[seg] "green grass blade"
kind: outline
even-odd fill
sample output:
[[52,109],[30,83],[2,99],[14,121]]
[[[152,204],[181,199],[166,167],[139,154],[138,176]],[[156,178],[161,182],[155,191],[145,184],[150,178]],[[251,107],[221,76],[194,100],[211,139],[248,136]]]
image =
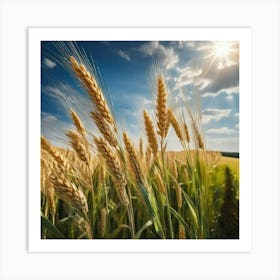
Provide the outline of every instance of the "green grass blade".
[[46,229],[52,234],[54,238],[59,238],[57,239],[65,238],[63,234],[59,231],[57,227],[51,223],[48,219],[41,215],[41,223],[42,227]]

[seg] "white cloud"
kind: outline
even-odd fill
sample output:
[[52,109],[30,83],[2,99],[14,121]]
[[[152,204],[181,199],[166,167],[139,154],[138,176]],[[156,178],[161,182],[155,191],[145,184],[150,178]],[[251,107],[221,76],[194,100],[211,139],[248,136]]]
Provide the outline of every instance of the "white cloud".
[[147,56],[153,56],[159,60],[167,69],[169,69],[175,66],[179,60],[178,55],[177,55],[172,47],[167,47],[161,44],[160,42],[156,41],[151,41],[140,46],[138,50]]
[[49,68],[51,68],[51,69],[56,67],[56,63],[53,61],[47,58],[44,58],[44,65]]
[[49,113],[42,112],[42,120],[49,123],[49,122],[53,122],[57,121],[57,117]]
[[223,135],[229,135],[236,134],[237,132],[236,130],[226,127],[222,127],[220,128],[215,128],[209,129],[205,132],[208,134]]
[[90,112],[94,110],[94,106],[90,99],[86,93],[82,91],[81,92],[76,90],[70,86],[62,83],[59,83],[56,87],[52,86],[47,86],[43,88],[43,94],[46,94],[48,98],[49,98],[56,102],[58,110],[69,116],[70,116],[70,108],[74,109],[84,123],[86,127],[92,131],[93,122],[90,116]]
[[65,148],[69,145],[69,142],[65,134],[66,130],[73,129],[73,124],[59,120],[57,117],[49,113],[42,112],[41,125],[41,134],[47,138],[53,145]]
[[237,86],[235,87],[223,88],[216,92],[208,92],[202,93],[201,97],[214,97],[220,95],[222,93],[224,93],[228,95],[227,99],[230,100],[232,100],[232,95],[234,94],[238,94],[239,92],[239,86]]
[[131,59],[129,55],[123,51],[122,50],[118,50],[117,53],[119,56],[128,61],[132,60]]
[[239,152],[239,138],[237,137],[212,137],[214,138],[207,137],[206,141],[207,149],[212,150],[222,151],[227,152]]
[[229,117],[230,113],[231,113],[231,109],[206,109],[202,111],[202,120],[203,124],[207,124],[212,121],[218,121],[222,119],[223,118]]
[[177,71],[180,73],[178,78],[175,78],[174,80],[176,84],[175,89],[178,89],[190,84],[200,85],[201,83],[201,81],[199,81],[199,76],[201,75],[202,71],[202,69],[193,69],[193,68],[189,66],[185,66],[187,67],[181,68],[177,67]]

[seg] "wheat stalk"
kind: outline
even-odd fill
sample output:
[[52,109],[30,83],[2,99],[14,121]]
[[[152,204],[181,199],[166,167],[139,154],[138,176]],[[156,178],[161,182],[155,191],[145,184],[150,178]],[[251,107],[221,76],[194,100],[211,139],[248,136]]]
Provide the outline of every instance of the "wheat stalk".
[[110,172],[111,172],[115,179],[116,190],[119,198],[120,202],[125,205],[128,205],[129,203],[128,197],[125,189],[127,182],[121,170],[120,164],[115,155],[107,143],[103,138],[100,138],[94,137],[94,141],[100,154],[101,154],[106,161],[106,163]]

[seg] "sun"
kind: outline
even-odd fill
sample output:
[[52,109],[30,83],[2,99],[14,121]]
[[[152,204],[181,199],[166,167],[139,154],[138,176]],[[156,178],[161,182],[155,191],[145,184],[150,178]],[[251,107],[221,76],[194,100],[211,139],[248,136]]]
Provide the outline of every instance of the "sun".
[[237,42],[229,41],[213,41],[210,47],[208,55],[204,58],[209,59],[210,59],[209,63],[209,67],[215,62],[217,66],[217,69],[223,69],[233,64],[235,64],[234,57],[235,57],[238,50],[236,43]]
[[214,43],[213,48],[213,53],[216,58],[225,59],[227,59],[228,58],[232,51],[232,44],[230,42],[226,41],[220,41],[222,42],[218,42]]

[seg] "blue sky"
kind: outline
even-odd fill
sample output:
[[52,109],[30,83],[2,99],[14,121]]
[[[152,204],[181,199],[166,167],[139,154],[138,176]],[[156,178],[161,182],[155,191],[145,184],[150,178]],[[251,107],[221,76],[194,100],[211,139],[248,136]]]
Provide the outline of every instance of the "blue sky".
[[[237,42],[191,41],[141,41],[105,42],[76,42],[78,48],[94,61],[105,93],[110,102],[119,125],[120,130],[126,130],[131,138],[136,142],[144,133],[142,114],[144,108],[153,115],[154,110],[154,96],[156,92],[156,75],[160,72],[165,76],[168,92],[168,104],[180,118],[187,102],[194,112],[198,105],[196,96],[200,96],[203,132],[207,148],[214,150],[239,152],[239,47]],[[84,122],[89,130],[96,134],[97,130],[89,114],[94,108],[86,93],[81,88],[69,70],[62,62],[65,51],[61,51],[56,42],[41,42],[41,132],[56,145],[65,146],[66,142],[65,132],[73,127],[69,114],[69,107],[73,108]],[[168,140],[168,150],[181,150],[180,146],[172,130],[170,130]]]

